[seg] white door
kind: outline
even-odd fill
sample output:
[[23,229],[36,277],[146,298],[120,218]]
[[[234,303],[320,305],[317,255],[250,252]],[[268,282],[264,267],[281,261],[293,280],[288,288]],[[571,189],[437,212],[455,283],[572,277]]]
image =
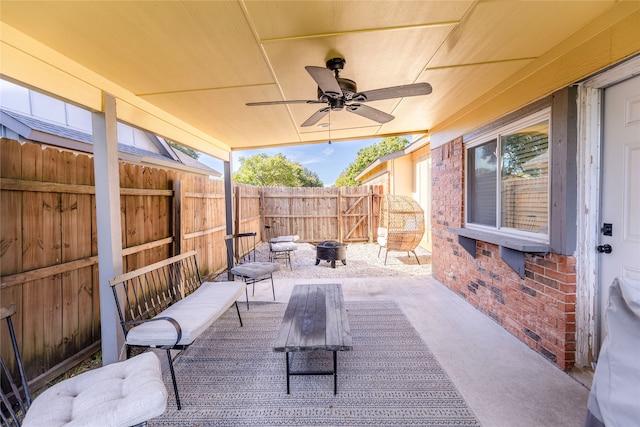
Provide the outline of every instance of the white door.
[[610,285],[616,276],[624,276],[640,279],[640,77],[635,77],[606,89],[604,95],[603,169],[601,193],[601,223],[600,244],[597,249],[600,257],[599,298],[600,344],[606,334],[603,316],[607,305]]

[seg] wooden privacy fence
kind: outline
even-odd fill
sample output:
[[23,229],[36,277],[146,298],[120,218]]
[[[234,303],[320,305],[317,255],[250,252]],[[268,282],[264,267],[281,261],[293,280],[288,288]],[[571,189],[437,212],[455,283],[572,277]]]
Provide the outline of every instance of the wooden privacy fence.
[[317,243],[326,240],[336,240],[344,242],[359,242],[372,241],[377,224],[382,186],[375,186],[314,188],[261,187],[261,215],[263,224],[270,225],[273,221],[280,223],[282,234],[297,234],[303,242]]
[[[0,305],[17,304],[17,314],[14,321],[29,379],[35,379],[36,387],[99,348],[100,326],[95,189],[92,156],[28,142],[24,143],[4,138],[0,142]],[[226,233],[224,182],[202,176],[121,162],[119,166],[120,179],[123,268],[125,272],[165,259],[176,253],[197,250],[201,275],[206,276],[224,271],[226,264],[224,237]],[[233,184],[234,231],[257,231],[261,237],[264,224],[279,220],[288,232],[299,234],[302,241],[315,242],[331,239],[353,242],[374,240],[381,187],[325,188],[264,188]],[[13,367],[8,332],[0,328],[0,351]]]

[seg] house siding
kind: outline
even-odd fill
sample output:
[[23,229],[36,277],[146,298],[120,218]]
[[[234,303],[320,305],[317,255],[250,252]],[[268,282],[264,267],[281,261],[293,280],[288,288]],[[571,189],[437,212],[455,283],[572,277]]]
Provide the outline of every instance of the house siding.
[[390,194],[390,173],[386,171],[380,173],[373,178],[367,180],[363,180],[362,185],[381,185],[383,188],[383,194]]
[[575,347],[576,262],[575,257],[550,253],[545,256],[525,254],[525,274],[523,279],[501,259],[498,246],[490,243],[478,241],[476,245],[476,258],[471,257],[458,243],[458,236],[447,229],[464,227],[464,154],[461,137],[432,150],[432,184],[433,276],[533,349],[564,370],[571,368],[575,362]]

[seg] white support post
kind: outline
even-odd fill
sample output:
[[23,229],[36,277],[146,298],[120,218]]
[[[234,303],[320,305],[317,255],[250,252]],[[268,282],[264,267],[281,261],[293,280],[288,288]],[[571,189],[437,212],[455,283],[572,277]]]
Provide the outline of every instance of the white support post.
[[114,297],[108,281],[123,272],[120,202],[116,109],[115,97],[105,93],[103,96],[104,112],[92,113],[95,185],[96,191],[96,211],[98,246],[98,256],[100,297],[102,361],[104,366],[119,361],[119,350],[124,344],[124,337],[120,326]]
[[[233,225],[233,197],[232,190],[233,192],[232,177],[232,155],[230,152],[229,160],[224,162],[224,178],[225,200],[226,235],[234,234]],[[227,252],[227,276],[228,280],[234,280],[230,270],[233,265],[233,259],[232,255],[236,248],[232,248],[231,252]]]

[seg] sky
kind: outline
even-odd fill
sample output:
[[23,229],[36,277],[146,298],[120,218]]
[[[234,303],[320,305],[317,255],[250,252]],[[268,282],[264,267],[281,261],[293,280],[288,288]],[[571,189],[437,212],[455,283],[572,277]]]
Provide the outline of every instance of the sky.
[[[238,170],[240,157],[248,157],[260,153],[265,153],[270,156],[280,153],[293,162],[297,162],[311,171],[316,173],[326,187],[332,186],[340,174],[355,160],[360,149],[379,142],[380,138],[359,140],[304,145],[241,151],[234,151],[232,155],[233,173]],[[202,154],[199,160],[220,172],[224,171],[222,161]]]

